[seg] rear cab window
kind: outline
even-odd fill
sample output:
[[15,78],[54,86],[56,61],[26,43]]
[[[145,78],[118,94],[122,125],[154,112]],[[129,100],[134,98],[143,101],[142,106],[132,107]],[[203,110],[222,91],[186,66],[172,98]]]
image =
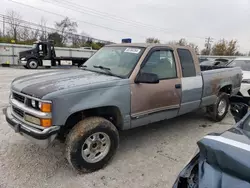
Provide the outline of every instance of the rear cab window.
[[185,49],[178,48],[177,51],[180,61],[180,62],[182,69],[182,76],[185,77],[192,77],[196,76],[196,72],[193,58],[191,52],[189,50]]

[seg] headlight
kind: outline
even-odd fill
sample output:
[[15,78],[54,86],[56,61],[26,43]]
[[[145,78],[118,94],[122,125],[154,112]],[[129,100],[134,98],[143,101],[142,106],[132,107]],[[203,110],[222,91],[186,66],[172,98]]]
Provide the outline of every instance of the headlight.
[[39,110],[43,112],[45,112],[50,113],[52,110],[52,104],[48,102],[44,102],[38,101],[31,99],[30,102],[31,107]]
[[38,102],[38,107],[41,111],[42,103],[42,102]]
[[20,59],[23,61],[27,59],[24,57]]
[[34,108],[38,107],[36,105],[36,101],[35,100],[31,100],[31,106]]

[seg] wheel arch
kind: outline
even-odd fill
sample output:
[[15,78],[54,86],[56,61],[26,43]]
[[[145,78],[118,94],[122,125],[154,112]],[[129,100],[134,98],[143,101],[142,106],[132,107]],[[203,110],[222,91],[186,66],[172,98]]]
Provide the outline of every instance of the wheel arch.
[[219,89],[219,93],[223,92],[228,94],[231,95],[232,91],[232,85],[230,84],[228,84],[223,86]]
[[99,107],[82,110],[71,113],[68,117],[65,123],[62,127],[60,131],[60,135],[67,135],[70,130],[80,121],[88,117],[95,116],[103,117],[113,123],[118,130],[122,129],[123,123],[123,118],[120,109],[116,106],[102,106],[104,107]]

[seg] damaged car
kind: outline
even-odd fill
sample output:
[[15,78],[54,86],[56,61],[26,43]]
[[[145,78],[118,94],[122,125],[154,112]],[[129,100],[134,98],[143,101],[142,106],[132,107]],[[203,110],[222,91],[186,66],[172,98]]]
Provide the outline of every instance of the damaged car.
[[230,110],[237,124],[223,133],[211,133],[203,138],[197,143],[198,147],[193,158],[188,163],[180,173],[177,178],[172,188],[196,188],[200,187],[205,188],[233,188],[237,187],[246,188],[250,187],[250,112],[248,112],[249,106],[249,99],[241,96],[235,96],[230,98],[231,106]]

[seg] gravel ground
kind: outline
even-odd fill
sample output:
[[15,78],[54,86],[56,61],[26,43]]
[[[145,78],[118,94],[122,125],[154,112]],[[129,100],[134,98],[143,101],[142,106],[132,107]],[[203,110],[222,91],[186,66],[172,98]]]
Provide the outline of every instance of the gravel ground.
[[124,132],[121,133],[121,140],[119,149],[116,155],[112,161],[106,168],[90,174],[79,174],[70,167],[64,157],[64,144],[56,142],[47,149],[43,149],[27,140],[19,134],[15,134],[13,130],[8,126],[2,113],[2,109],[8,105],[9,88],[12,80],[16,77],[43,71],[48,71],[43,69],[35,70],[31,70],[12,68],[0,68],[0,106],[1,110],[0,119],[0,187],[3,188],[7,187],[36,188],[44,187],[55,188],[81,187],[85,188],[100,187],[118,188],[160,187],[171,187],[177,175],[195,151],[196,147],[196,142],[206,134],[212,132],[220,132],[226,130],[234,123],[233,119],[230,114],[220,123],[214,123],[208,120],[202,111],[192,113],[170,120],[164,121]]

